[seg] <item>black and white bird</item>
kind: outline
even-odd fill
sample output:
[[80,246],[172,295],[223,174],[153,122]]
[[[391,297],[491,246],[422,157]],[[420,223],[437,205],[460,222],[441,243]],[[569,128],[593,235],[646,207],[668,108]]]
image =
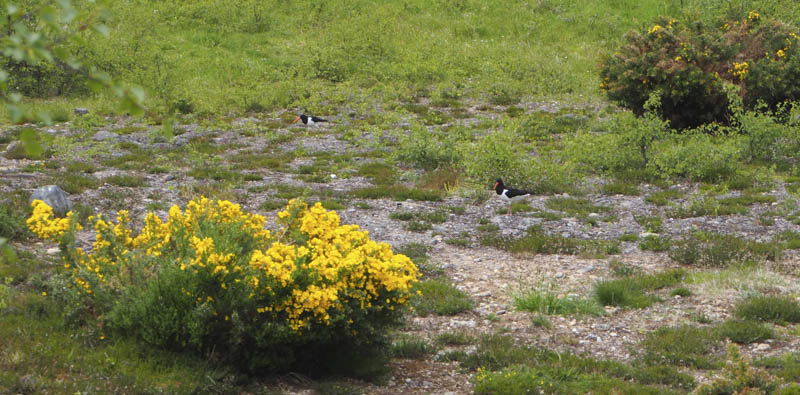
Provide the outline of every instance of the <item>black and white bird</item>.
[[321,118],[304,114],[299,114],[295,120],[291,123],[296,123],[299,121],[306,125],[312,125],[316,123],[327,122],[328,122],[328,120]]
[[523,190],[511,188],[507,188],[504,184],[502,179],[498,178],[495,184],[494,189],[499,198],[504,201],[509,202],[509,209],[507,215],[512,214],[512,207],[513,203],[518,201],[523,200],[531,196],[532,194],[531,192]]

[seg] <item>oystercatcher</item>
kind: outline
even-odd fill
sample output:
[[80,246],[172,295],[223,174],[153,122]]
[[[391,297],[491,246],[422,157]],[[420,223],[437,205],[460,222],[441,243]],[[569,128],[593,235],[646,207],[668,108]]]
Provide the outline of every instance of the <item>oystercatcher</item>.
[[308,125],[312,125],[316,123],[327,122],[329,122],[325,119],[321,118],[304,114],[299,114],[295,120],[291,123],[295,123],[301,120],[303,124]]
[[533,194],[528,191],[505,187],[502,179],[498,178],[495,184],[494,189],[497,195],[503,200],[509,202],[509,209],[506,215],[510,215],[512,212],[512,206],[514,202],[525,199],[531,196]]

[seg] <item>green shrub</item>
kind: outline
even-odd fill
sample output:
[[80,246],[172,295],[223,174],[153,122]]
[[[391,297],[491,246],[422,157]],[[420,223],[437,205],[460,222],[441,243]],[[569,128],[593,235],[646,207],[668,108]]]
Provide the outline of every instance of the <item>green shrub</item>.
[[619,241],[613,240],[587,240],[546,234],[542,228],[534,225],[528,228],[525,236],[518,238],[504,237],[491,232],[497,225],[487,224],[484,229],[490,232],[480,235],[480,244],[506,250],[515,253],[569,254],[581,254],[597,256],[619,253]]
[[282,227],[276,238],[265,228],[266,217],[244,213],[237,204],[200,198],[189,203],[184,213],[176,206],[171,208],[166,223],[150,212],[139,235],[133,236],[127,211],[119,211],[116,224],[100,216],[92,219],[97,238],[90,253],[75,248],[74,233],[79,227],[72,216],[55,220],[49,207],[37,200],[28,226],[40,237],[59,242],[67,268],[63,275],[53,276],[50,292],[73,316],[98,320],[101,325],[119,335],[134,337],[155,347],[223,357],[219,362],[230,363],[248,372],[281,372],[299,369],[314,374],[334,372],[354,374],[383,366],[389,348],[388,330],[399,323],[419,273],[409,258],[392,253],[390,245],[373,242],[353,225],[339,225],[339,216],[317,204],[309,209],[304,203],[293,200],[277,217]]
[[641,250],[646,251],[661,252],[668,251],[672,245],[672,241],[670,237],[648,236],[640,240],[639,247]]
[[728,344],[727,349],[727,361],[724,371],[724,376],[715,380],[711,383],[702,385],[697,388],[694,393],[703,395],[722,394],[773,393],[778,389],[781,384],[779,380],[763,370],[752,368],[740,353],[738,345],[732,344]]
[[714,335],[710,329],[685,325],[680,327],[666,328],[660,328],[653,332],[648,333],[647,337],[639,343],[637,347],[640,351],[639,358],[649,365],[658,365],[665,364],[687,366],[702,369],[714,368],[719,366],[719,359],[714,354],[720,349],[722,344]]
[[655,91],[661,96],[662,114],[676,128],[692,127],[711,122],[726,123],[729,119],[730,95],[741,95],[746,108],[752,108],[759,100],[772,107],[785,101],[800,99],[800,74],[795,72],[800,64],[800,40],[795,29],[787,24],[763,18],[753,10],[749,15],[730,20],[702,20],[689,17],[678,20],[662,17],[653,25],[626,35],[626,42],[611,55],[606,56],[601,67],[602,88],[610,99],[640,115],[644,113],[645,102]]
[[0,204],[0,237],[12,240],[21,240],[31,236],[26,226],[26,213],[20,211],[14,206],[12,202],[8,202]]
[[726,267],[736,263],[757,262],[765,260],[776,261],[782,254],[782,245],[776,242],[764,243],[748,240],[732,235],[696,231],[686,238],[682,240],[675,241],[669,253],[670,258],[681,264],[720,267]]
[[746,299],[737,305],[735,312],[735,316],[742,319],[763,321],[779,323],[786,323],[784,322],[796,323],[800,322],[800,305],[797,301],[790,297],[772,296],[758,296]]
[[790,382],[800,382],[800,353],[796,352],[791,352],[780,355],[776,355],[762,358],[753,362],[753,366],[765,367],[773,374]]
[[415,289],[419,292],[411,299],[411,304],[417,315],[426,316],[430,314],[443,315],[454,315],[464,311],[470,310],[473,306],[473,301],[466,293],[454,287],[448,279],[444,278],[436,278],[419,282]]
[[748,344],[762,341],[774,338],[775,334],[770,328],[757,322],[746,320],[737,320],[728,320],[716,327],[717,335],[724,339],[729,339],[734,342],[740,344]]
[[422,359],[427,355],[431,353],[435,348],[423,339],[418,338],[407,335],[402,335],[400,339],[394,342],[392,346],[392,353],[395,358],[416,359]]

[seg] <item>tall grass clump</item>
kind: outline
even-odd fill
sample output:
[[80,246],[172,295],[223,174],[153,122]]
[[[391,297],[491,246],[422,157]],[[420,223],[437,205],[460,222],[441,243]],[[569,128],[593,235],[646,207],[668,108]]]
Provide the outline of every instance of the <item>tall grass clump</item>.
[[36,200],[27,225],[40,237],[59,243],[66,270],[50,280],[49,294],[63,304],[64,312],[74,322],[94,323],[113,335],[133,337],[156,348],[210,355],[250,373],[301,371],[312,375],[328,372],[369,375],[378,372],[389,349],[388,330],[400,322],[418,275],[416,266],[404,255],[394,254],[388,244],[374,242],[354,225],[340,225],[337,213],[325,210],[319,203],[310,208],[305,203],[293,200],[278,215],[280,230],[275,233],[265,230],[266,217],[243,212],[238,204],[201,198],[189,202],[184,211],[173,205],[166,221],[149,212],[138,235],[133,232],[127,210],[119,211],[116,224],[99,215],[90,219],[97,238],[89,252],[75,246],[75,232],[81,229],[72,215],[55,220],[49,206]]
[[800,304],[792,298],[783,296],[759,296],[748,298],[737,305],[735,311],[736,316],[743,319],[781,323],[796,323],[800,322]]
[[681,264],[716,267],[727,267],[733,264],[779,260],[782,255],[783,249],[782,244],[774,242],[766,243],[747,240],[734,235],[730,235],[699,231],[697,231],[682,240],[675,241],[669,253],[670,258]]

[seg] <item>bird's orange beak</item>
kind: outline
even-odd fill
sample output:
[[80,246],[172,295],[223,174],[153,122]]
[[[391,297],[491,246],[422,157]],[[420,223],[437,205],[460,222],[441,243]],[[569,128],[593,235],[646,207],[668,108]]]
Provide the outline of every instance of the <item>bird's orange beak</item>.
[[296,123],[301,120],[301,117],[298,116],[293,122],[292,120],[292,123]]
[[499,183],[497,181],[492,189],[496,189]]

